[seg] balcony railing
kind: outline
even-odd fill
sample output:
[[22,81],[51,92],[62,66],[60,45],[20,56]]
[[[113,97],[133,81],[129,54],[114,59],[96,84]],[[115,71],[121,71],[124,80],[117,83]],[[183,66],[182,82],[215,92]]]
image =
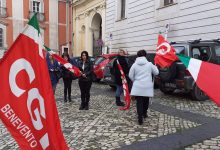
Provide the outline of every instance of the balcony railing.
[[[37,12],[37,17],[38,21],[41,22],[45,21],[45,14],[40,12]],[[30,11],[29,12],[29,18],[31,18],[36,12]]]
[[6,18],[7,16],[7,8],[3,7],[0,7],[0,18]]

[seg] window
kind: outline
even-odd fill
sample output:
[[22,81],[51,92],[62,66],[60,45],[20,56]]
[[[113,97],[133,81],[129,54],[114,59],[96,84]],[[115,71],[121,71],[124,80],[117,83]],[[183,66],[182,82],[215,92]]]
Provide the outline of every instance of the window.
[[6,0],[0,0],[0,17],[7,17],[6,6]]
[[185,55],[185,47],[181,46],[174,46],[174,48],[177,54],[181,54]]
[[0,28],[0,48],[4,47],[3,46],[3,30],[4,29]]
[[31,0],[30,9],[32,12],[36,12],[43,13],[43,1],[39,0]]
[[40,12],[40,2],[36,1],[33,1],[33,12]]
[[173,0],[164,0],[164,6],[166,6],[174,3]]
[[105,58],[103,57],[98,57],[95,61],[95,65],[97,65],[101,63],[101,62],[105,60]]
[[126,0],[121,0],[121,19],[124,19],[125,18],[126,4]]
[[121,20],[126,18],[126,0],[117,0],[117,20]]
[[215,48],[216,56],[220,56],[220,46],[216,46]]
[[192,49],[192,57],[196,59],[198,59],[204,61],[208,61],[210,59],[211,55],[210,47],[197,47],[199,48],[195,47],[193,48]]

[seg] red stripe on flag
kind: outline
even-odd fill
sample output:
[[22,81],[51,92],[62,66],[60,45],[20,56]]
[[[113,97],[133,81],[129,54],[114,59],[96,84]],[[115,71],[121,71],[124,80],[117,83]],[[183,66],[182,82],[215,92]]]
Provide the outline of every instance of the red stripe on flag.
[[213,63],[202,62],[201,66],[196,83],[197,83],[198,87],[203,91],[219,106],[220,106],[220,79],[219,81],[220,73],[220,67],[219,65],[211,64]]

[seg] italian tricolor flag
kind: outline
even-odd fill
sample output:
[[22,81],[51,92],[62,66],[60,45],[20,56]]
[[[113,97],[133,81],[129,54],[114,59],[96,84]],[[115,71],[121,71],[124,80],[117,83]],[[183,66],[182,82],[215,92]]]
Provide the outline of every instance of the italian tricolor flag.
[[187,57],[183,55],[178,55],[179,59],[183,62],[186,67],[191,74],[197,85],[201,90],[205,93],[219,106],[220,106],[220,79],[219,81],[220,73],[220,66],[210,63],[206,62],[196,59]]

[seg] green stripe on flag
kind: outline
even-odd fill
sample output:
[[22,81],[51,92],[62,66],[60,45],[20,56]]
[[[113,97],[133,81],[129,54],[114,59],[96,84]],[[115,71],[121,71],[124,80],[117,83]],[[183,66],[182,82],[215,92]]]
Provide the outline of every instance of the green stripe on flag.
[[38,34],[40,34],[40,30],[39,25],[37,18],[37,14],[36,12],[30,20],[29,20],[28,24],[34,27],[38,32]]
[[52,50],[48,47],[44,45],[44,46],[47,51],[51,51]]
[[189,64],[190,58],[186,56],[181,54],[177,54],[178,57],[183,63],[186,67],[187,69]]

